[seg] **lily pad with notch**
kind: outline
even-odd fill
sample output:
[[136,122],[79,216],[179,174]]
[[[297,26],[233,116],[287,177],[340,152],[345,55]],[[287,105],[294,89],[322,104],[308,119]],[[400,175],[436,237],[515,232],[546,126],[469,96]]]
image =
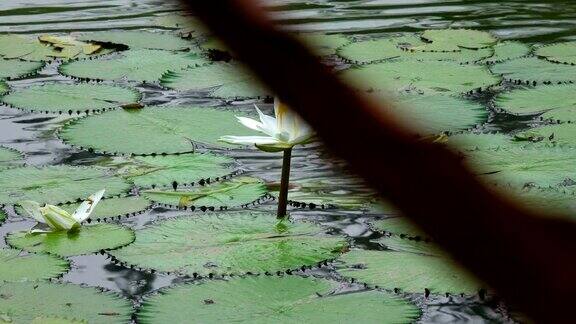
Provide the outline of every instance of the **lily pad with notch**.
[[468,29],[436,29],[432,30],[427,30],[422,34],[422,38],[430,43],[424,45],[424,48],[430,51],[448,51],[457,51],[461,48],[474,49],[480,49],[493,46],[498,42],[498,39],[488,32]]
[[58,277],[69,270],[70,266],[69,262],[61,258],[46,254],[25,254],[20,250],[4,248],[0,250],[0,286],[5,282],[35,281]]
[[530,54],[531,50],[530,46],[520,42],[512,41],[506,41],[497,44],[493,46],[494,54],[489,57],[479,61],[476,63],[487,64],[493,64],[502,62],[523,57]]
[[552,62],[559,63],[563,64],[576,65],[576,41],[559,43],[558,43],[540,47],[535,51],[535,55],[542,57]]

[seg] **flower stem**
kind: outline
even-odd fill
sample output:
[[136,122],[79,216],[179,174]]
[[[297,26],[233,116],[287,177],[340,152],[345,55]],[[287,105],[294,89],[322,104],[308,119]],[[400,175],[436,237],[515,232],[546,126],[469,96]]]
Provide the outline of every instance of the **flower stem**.
[[290,172],[291,158],[292,148],[284,150],[283,155],[282,173],[281,180],[279,199],[278,203],[277,218],[280,219],[285,218],[286,214],[288,199],[288,195]]

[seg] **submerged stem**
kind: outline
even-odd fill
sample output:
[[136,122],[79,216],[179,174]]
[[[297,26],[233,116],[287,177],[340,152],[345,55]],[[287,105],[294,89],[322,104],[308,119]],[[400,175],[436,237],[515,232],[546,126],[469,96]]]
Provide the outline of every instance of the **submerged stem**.
[[292,148],[284,149],[283,156],[282,173],[280,189],[279,197],[277,214],[277,218],[280,219],[285,218],[286,214],[288,200],[287,198],[288,194],[290,173],[291,158]]

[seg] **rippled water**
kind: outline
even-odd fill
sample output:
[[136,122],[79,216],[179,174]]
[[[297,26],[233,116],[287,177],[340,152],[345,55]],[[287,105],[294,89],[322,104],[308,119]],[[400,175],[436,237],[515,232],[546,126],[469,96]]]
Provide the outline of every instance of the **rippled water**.
[[[531,43],[541,43],[576,38],[576,1],[459,1],[415,0],[327,1],[269,0],[265,2],[274,18],[288,30],[340,32],[350,34],[370,34],[394,32],[417,31],[429,28],[464,27],[491,31],[503,39],[519,39]],[[159,28],[153,21],[156,16],[179,10],[175,2],[148,0],[135,1],[123,0],[89,1],[65,0],[0,1],[0,33],[13,33],[80,32],[89,30]],[[55,129],[69,118],[60,116],[29,114],[5,107],[0,107],[0,144],[23,151],[30,165],[70,164],[85,165],[106,163],[110,157],[82,152],[69,148],[56,138]],[[121,293],[137,302],[142,295],[175,282],[189,280],[168,275],[146,273],[112,264],[103,255],[73,257],[74,268],[62,279],[70,282],[104,287]],[[421,294],[407,295],[426,310],[422,322],[501,322],[506,321],[498,308],[481,302],[475,297],[448,297],[434,296],[426,300]],[[293,179],[323,179],[334,184],[333,190],[339,194],[364,194],[366,190],[359,181],[353,180],[342,171],[342,163],[332,159],[319,145],[312,146],[294,151]],[[359,211],[340,211],[292,210],[295,217],[313,219],[339,233],[348,235],[356,245],[372,249],[367,239],[375,236],[364,223],[373,216]],[[239,150],[229,153],[240,160],[248,172],[270,181],[279,180],[281,160],[277,155]],[[137,87],[144,94],[144,103],[150,105],[196,103],[219,105],[223,102],[190,96],[186,96],[150,85]],[[51,63],[34,78],[10,82],[11,87],[17,88],[47,81],[72,82],[56,74],[57,63]],[[139,228],[157,219],[176,216],[179,212],[156,209],[147,214],[124,221],[130,226]],[[524,121],[495,115],[485,128],[509,131],[521,126]],[[0,228],[0,237],[13,230],[28,228],[33,224],[10,213],[10,221]],[[335,274],[328,268],[314,271],[319,275],[331,277]],[[250,102],[234,103],[241,108],[252,109]],[[261,207],[273,209],[273,204]],[[346,289],[362,289],[353,286]]]

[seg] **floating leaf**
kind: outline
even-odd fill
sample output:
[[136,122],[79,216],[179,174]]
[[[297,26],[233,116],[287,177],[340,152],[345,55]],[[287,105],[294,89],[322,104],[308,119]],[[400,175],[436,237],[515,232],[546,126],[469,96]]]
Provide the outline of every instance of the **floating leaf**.
[[180,34],[200,34],[205,33],[205,28],[196,18],[192,16],[188,16],[177,13],[178,14],[170,14],[159,16],[154,19],[155,24],[161,27],[170,28],[174,28],[179,30]]
[[69,267],[69,263],[65,260],[57,257],[45,254],[35,254],[21,255],[21,250],[9,249],[0,249],[0,283],[8,281],[12,282],[17,281],[34,281],[56,277],[68,271]]
[[488,64],[492,64],[502,62],[509,60],[520,58],[529,54],[531,50],[529,46],[520,42],[510,41],[499,43],[493,47],[494,51],[493,55],[485,59],[478,62],[479,63]]
[[570,184],[576,180],[576,170],[573,166],[576,162],[576,149],[555,147],[540,147],[538,148],[512,148],[504,150],[488,151],[477,151],[469,152],[468,162],[474,169],[478,173],[484,177],[487,181],[499,184],[508,184],[517,186],[536,185],[542,187],[555,186],[563,184]]
[[302,41],[309,46],[316,55],[320,56],[324,56],[331,55],[335,54],[337,49],[351,42],[345,35],[339,34],[308,33],[305,33],[296,35],[300,38],[301,42]]
[[260,83],[257,78],[238,64],[220,62],[200,67],[166,73],[161,80],[161,84],[169,88],[182,91],[208,91],[210,96],[218,98],[253,98],[270,96],[271,92],[265,89]]
[[347,45],[338,50],[338,55],[347,60],[357,63],[369,63],[384,60],[404,57],[407,53],[407,48],[423,44],[419,37],[415,35],[407,35],[403,36],[368,40],[354,42]]
[[210,154],[179,154],[181,155],[136,157],[130,160],[128,164],[119,171],[122,176],[131,181],[136,185],[143,188],[158,187],[178,185],[188,185],[220,180],[220,178],[224,178],[234,172],[234,159],[225,156]]
[[86,167],[56,166],[50,166],[41,168],[32,167],[14,168],[0,171],[0,203],[13,204],[23,200],[32,200],[37,202],[54,204],[70,202],[85,198],[97,191],[105,188],[107,196],[112,196],[121,194],[130,190],[130,185],[121,179],[109,175],[106,169]]
[[140,94],[137,90],[117,86],[98,84],[72,84],[52,83],[28,87],[24,89],[13,92],[2,98],[2,101],[17,108],[29,111],[57,113],[68,112],[93,112],[117,108],[124,105],[138,102],[141,98]]
[[371,241],[377,243],[378,243],[390,250],[400,252],[405,252],[423,255],[428,256],[447,257],[447,254],[438,246],[434,243],[427,241],[423,241],[419,239],[409,238],[403,238],[396,236],[389,236],[387,237],[382,237],[376,240]]
[[64,318],[56,316],[40,316],[29,322],[32,324],[88,324],[88,322],[83,320],[80,320]]
[[111,50],[99,48],[86,51],[86,46],[90,47],[92,45],[80,42],[76,42],[71,38],[58,37],[45,35],[41,38],[45,40],[43,43],[39,38],[30,38],[22,35],[4,34],[0,36],[0,55],[7,59],[14,59],[16,58],[28,61],[50,61],[56,58],[70,59],[73,58],[84,58],[93,56],[99,54],[109,53]]
[[576,147],[576,126],[572,124],[557,124],[555,125],[547,125],[530,129],[516,134],[516,139],[523,139],[537,141],[542,144]]
[[485,66],[463,65],[451,62],[439,62],[433,61],[429,62],[413,61],[396,61],[374,64],[346,70],[341,75],[362,91],[382,91],[386,89],[401,93],[430,94],[449,94],[464,93],[479,89],[483,89],[499,83],[500,79],[490,73]]
[[404,217],[392,217],[372,222],[373,226],[376,230],[381,231],[392,234],[405,236],[413,238],[417,237],[424,238],[428,236],[408,219]]
[[559,43],[541,47],[536,50],[535,54],[540,57],[543,57],[552,62],[574,65],[576,65],[576,42],[566,42],[564,43]]
[[341,294],[330,294],[337,287],[336,283],[322,279],[286,276],[284,277],[252,277],[240,278],[227,281],[211,281],[201,284],[187,284],[168,289],[147,299],[138,315],[138,323],[183,323],[192,318],[199,322],[208,323],[352,323],[406,323],[416,321],[420,315],[420,311],[416,306],[401,298],[382,291],[370,291]]
[[483,287],[474,278],[456,265],[448,258],[437,256],[422,255],[405,252],[372,251],[364,250],[354,250],[343,255],[340,259],[349,267],[337,270],[344,276],[354,278],[361,282],[387,289],[398,288],[410,293],[420,293],[427,289],[434,293],[473,294],[479,291]]
[[169,50],[177,51],[189,49],[193,47],[193,43],[174,35],[167,33],[144,31],[140,30],[140,31],[117,30],[113,31],[107,31],[93,32],[81,35],[78,39],[86,41],[90,41],[100,43],[108,43],[125,45],[132,49],[146,49]]
[[115,249],[127,245],[134,241],[134,233],[130,228],[112,224],[96,224],[98,225],[82,226],[78,231],[72,232],[62,231],[38,234],[30,234],[26,231],[9,233],[6,238],[6,242],[13,247],[32,252],[44,252],[65,257],[90,254],[104,250]]
[[118,110],[73,121],[65,126],[60,132],[60,136],[66,143],[92,149],[99,152],[146,155],[165,153],[169,154],[178,153],[186,153],[194,151],[195,143],[218,147],[231,147],[231,145],[220,142],[219,138],[225,134],[242,135],[257,135],[257,133],[248,129],[239,123],[236,118],[237,112],[205,107],[158,107],[134,111]]
[[488,32],[464,29],[439,29],[437,30],[427,30],[423,33],[422,38],[432,43],[429,49],[435,51],[452,51],[457,50],[461,47],[471,49],[479,49],[492,46],[497,43],[498,40]]
[[79,78],[103,80],[114,80],[125,79],[133,81],[148,82],[153,82],[159,80],[163,74],[170,70],[177,71],[189,67],[193,67],[207,64],[207,61],[198,55],[193,53],[181,52],[173,52],[158,50],[151,50],[141,49],[137,50],[124,51],[120,54],[112,55],[93,60],[88,60],[76,61],[63,64],[59,69],[62,74]]
[[29,323],[39,317],[63,317],[91,323],[129,323],[132,306],[131,302],[113,293],[101,291],[95,288],[90,288],[69,284],[59,284],[47,282],[23,282],[21,283],[8,283],[0,284],[0,296],[4,296],[0,305],[0,314],[8,314],[13,323]]
[[518,115],[529,115],[542,114],[541,117],[545,119],[551,119],[565,122],[572,121],[576,121],[576,86],[572,85],[553,85],[551,86],[543,86],[527,89],[520,89],[498,95],[495,101],[496,106],[511,114]]
[[492,150],[503,149],[513,147],[521,147],[526,145],[526,143],[518,142],[513,141],[513,137],[499,133],[494,134],[484,133],[463,133],[454,135],[448,137],[447,144],[451,147],[463,151],[486,150]]
[[158,203],[181,208],[194,206],[197,207],[235,207],[249,204],[254,202],[265,196],[267,192],[265,184],[260,179],[245,177],[241,177],[199,188],[175,190],[152,190],[144,191],[143,195],[147,198]]
[[140,267],[189,275],[197,274],[202,275],[213,273],[240,274],[248,272],[273,272],[313,265],[324,260],[336,257],[347,243],[342,238],[324,235],[322,229],[311,224],[286,222],[282,231],[277,229],[278,220],[271,213],[241,211],[201,215],[203,217],[189,217],[167,220],[138,231],[136,241],[127,247],[109,252],[120,261]]
[[21,166],[24,164],[24,160],[22,154],[19,152],[10,148],[0,147],[0,170],[8,168],[16,167],[17,166]]
[[54,48],[53,53],[49,56],[66,59],[81,58],[97,53],[101,53],[103,49],[102,46],[90,43],[79,41],[70,36],[41,35],[37,38],[40,42],[50,44]]
[[14,79],[24,77],[32,74],[36,72],[43,67],[43,64],[39,62],[30,62],[18,60],[14,60],[0,59],[0,78],[5,79]]
[[576,81],[576,66],[563,65],[550,62],[546,60],[531,57],[507,61],[493,65],[491,69],[493,73],[502,75],[505,79],[522,83],[531,84],[542,84],[567,83]]
[[528,187],[523,189],[515,188],[502,188],[502,195],[507,195],[515,199],[520,206],[548,217],[555,217],[576,220],[576,195],[573,189],[569,187],[553,188],[546,188]]

